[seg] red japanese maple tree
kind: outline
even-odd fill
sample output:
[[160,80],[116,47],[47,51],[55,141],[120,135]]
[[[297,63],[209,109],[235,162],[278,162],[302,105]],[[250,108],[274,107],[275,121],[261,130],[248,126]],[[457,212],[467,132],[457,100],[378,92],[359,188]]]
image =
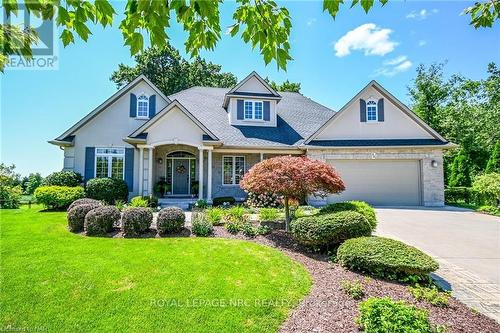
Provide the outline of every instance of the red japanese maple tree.
[[334,169],[329,164],[303,156],[296,157],[292,156],[281,156],[264,160],[251,168],[245,175],[240,183],[241,188],[248,192],[258,193],[273,193],[284,197],[286,230],[288,231],[290,218],[289,203],[289,198],[302,198],[308,195],[325,196],[330,193],[337,193],[342,192],[345,188],[343,181]]

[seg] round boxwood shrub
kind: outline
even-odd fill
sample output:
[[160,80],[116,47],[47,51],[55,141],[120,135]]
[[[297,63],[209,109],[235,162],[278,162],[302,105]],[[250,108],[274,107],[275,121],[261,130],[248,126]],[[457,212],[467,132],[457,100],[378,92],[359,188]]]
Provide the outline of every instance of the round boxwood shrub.
[[101,204],[90,203],[86,204],[83,204],[72,207],[68,212],[67,221],[68,219],[68,227],[70,231],[75,232],[79,232],[83,230],[84,228],[85,215],[92,210],[101,206]]
[[70,204],[76,200],[84,197],[84,191],[83,187],[79,186],[74,187],[60,186],[40,186],[35,190],[34,195],[35,200],[39,203],[50,209],[63,209],[67,208]]
[[175,233],[181,231],[184,225],[185,219],[185,215],[182,209],[177,207],[168,207],[163,209],[158,213],[157,220],[157,229],[159,234],[162,235],[166,234]]
[[93,178],[88,181],[86,185],[86,193],[89,198],[91,198],[104,201],[109,204],[114,204],[116,201],[121,200],[126,202],[128,199],[128,188],[126,183],[124,180],[111,178]]
[[356,320],[363,332],[370,333],[387,333],[385,332],[400,333],[415,332],[426,333],[437,332],[434,327],[430,324],[426,310],[419,309],[414,306],[403,301],[394,301],[389,298],[379,298],[372,297],[360,303],[359,307],[360,315]]
[[382,278],[405,281],[410,278],[425,279],[428,274],[438,269],[439,266],[437,262],[429,256],[418,249],[396,240],[380,237],[360,237],[345,241],[338,249],[336,259],[343,266],[349,269],[358,271]]
[[136,236],[146,232],[149,228],[153,220],[153,215],[150,209],[146,208],[138,207],[132,207],[124,210],[121,223],[122,229],[124,236]]
[[74,207],[84,204],[90,204],[101,205],[103,204],[99,201],[94,199],[86,198],[82,198],[74,201],[71,204],[68,208],[67,210],[68,212]]
[[113,231],[113,225],[119,221],[121,216],[120,211],[116,207],[112,206],[101,206],[103,207],[98,207],[88,212],[86,216],[85,215],[84,229],[87,235],[97,236],[100,235],[104,235],[109,232]]
[[325,214],[338,212],[343,211],[354,211],[359,213],[363,215],[368,221],[373,231],[377,224],[375,209],[367,203],[363,201],[347,201],[349,202],[344,202],[332,204],[328,205],[320,209],[320,214]]
[[58,171],[60,172],[55,172],[49,175],[43,179],[42,184],[44,186],[65,186],[72,187],[79,186],[83,181],[81,174],[71,171]]
[[347,211],[336,213],[302,217],[291,222],[291,233],[296,240],[303,245],[315,248],[322,248],[338,244],[347,239],[363,236],[369,236],[371,233],[371,228],[366,218],[357,212]]

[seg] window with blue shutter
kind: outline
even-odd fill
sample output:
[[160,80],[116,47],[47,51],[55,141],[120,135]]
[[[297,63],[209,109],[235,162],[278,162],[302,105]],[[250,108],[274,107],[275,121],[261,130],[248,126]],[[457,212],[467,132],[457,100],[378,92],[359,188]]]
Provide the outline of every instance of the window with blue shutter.
[[85,162],[84,177],[84,181],[86,182],[91,179],[94,178],[95,172],[95,147],[86,147],[85,150]]
[[150,119],[154,117],[155,116],[156,108],[156,95],[151,95],[149,98],[149,117]]
[[360,99],[360,121],[362,122],[366,122],[366,101],[364,99]]
[[240,99],[238,99],[237,102],[237,119],[239,120],[243,120],[244,118],[244,101]]
[[125,173],[124,177],[128,187],[130,193],[131,192],[133,191],[134,167],[134,148],[126,148],[125,153]]
[[384,111],[384,100],[382,97],[378,102],[378,121],[380,122],[384,122],[385,118]]
[[137,114],[137,97],[135,94],[131,93],[130,96],[130,105],[129,116],[135,118]]

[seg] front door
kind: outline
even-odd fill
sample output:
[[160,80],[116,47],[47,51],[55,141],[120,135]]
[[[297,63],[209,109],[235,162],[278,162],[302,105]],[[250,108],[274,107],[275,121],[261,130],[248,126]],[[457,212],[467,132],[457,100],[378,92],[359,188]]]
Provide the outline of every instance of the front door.
[[186,195],[190,194],[189,174],[190,170],[190,159],[173,159],[173,175],[172,184],[173,182],[172,190],[172,194],[177,195]]

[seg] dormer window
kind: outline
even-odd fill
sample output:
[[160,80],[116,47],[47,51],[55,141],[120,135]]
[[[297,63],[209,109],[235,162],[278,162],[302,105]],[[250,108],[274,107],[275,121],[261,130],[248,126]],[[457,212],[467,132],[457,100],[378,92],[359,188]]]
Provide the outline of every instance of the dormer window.
[[142,94],[138,97],[137,102],[137,118],[148,118],[149,116],[149,98],[144,94]]
[[244,103],[244,119],[247,120],[263,120],[263,102],[261,101],[257,101],[245,100]]
[[378,120],[377,117],[378,112],[377,111],[377,103],[373,100],[371,100],[367,102],[366,107],[366,116],[367,122],[375,122]]

